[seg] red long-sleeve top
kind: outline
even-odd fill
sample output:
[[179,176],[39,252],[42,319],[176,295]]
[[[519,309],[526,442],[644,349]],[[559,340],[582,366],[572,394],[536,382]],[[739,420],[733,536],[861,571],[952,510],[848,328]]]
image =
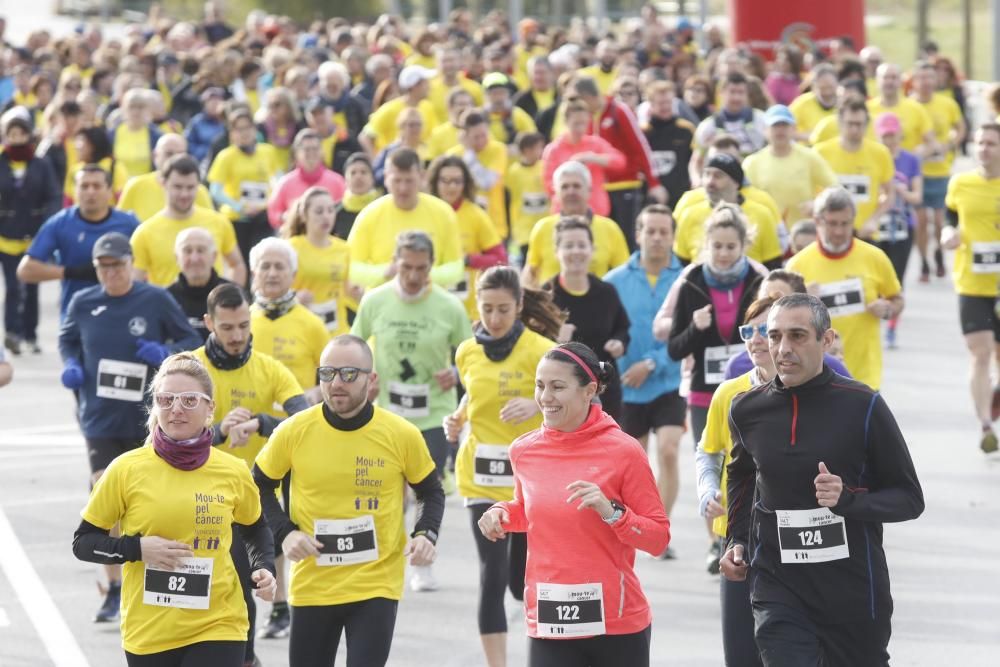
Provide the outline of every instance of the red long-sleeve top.
[[554,191],[553,176],[556,169],[579,153],[591,152],[606,155],[609,159],[609,163],[606,167],[590,163],[586,164],[591,176],[591,192],[589,201],[590,209],[599,215],[608,216],[610,212],[610,200],[604,186],[607,181],[607,172],[623,168],[627,162],[622,152],[598,136],[586,135],[578,142],[573,143],[568,133],[564,134],[546,146],[542,156],[544,185],[553,203],[554,211],[558,213],[560,205]]
[[611,184],[644,179],[649,189],[661,185],[654,169],[651,148],[633,113],[628,106],[609,97],[605,108],[600,117],[598,127],[592,129],[592,133],[597,135],[622,152],[627,160],[621,167],[608,168],[605,173],[607,183]]
[[[651,611],[634,570],[636,548],[655,555],[664,552],[670,540],[669,525],[646,454],[636,440],[624,433],[610,416],[594,405],[581,428],[569,433],[543,427],[519,438],[511,445],[510,454],[515,479],[514,500],[493,505],[508,510],[509,522],[503,526],[509,532],[528,532],[531,547],[527,559],[524,596],[528,636],[537,637],[537,584],[569,584],[598,583],[602,585],[606,634],[631,634],[645,629],[652,621]],[[626,507],[624,515],[612,525],[605,523],[596,511],[565,502],[572,492],[565,487],[578,479],[598,484],[606,497]]]

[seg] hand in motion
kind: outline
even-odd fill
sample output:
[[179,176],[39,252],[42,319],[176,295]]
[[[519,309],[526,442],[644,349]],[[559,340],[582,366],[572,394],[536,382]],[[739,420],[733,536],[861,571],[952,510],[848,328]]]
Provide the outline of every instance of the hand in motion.
[[829,472],[824,462],[819,462],[818,468],[819,472],[814,481],[818,504],[822,507],[832,508],[838,504],[843,490],[843,485],[842,478]]
[[697,329],[703,331],[709,328],[712,323],[712,304],[708,304],[702,308],[695,311],[692,316],[692,321]]
[[156,569],[170,571],[175,571],[181,566],[183,558],[193,557],[193,552],[190,546],[184,543],[155,536],[146,536],[140,538],[141,560],[148,565]]
[[566,489],[574,492],[567,498],[566,502],[569,503],[579,500],[578,510],[589,508],[594,510],[604,519],[610,519],[615,509],[603,493],[598,485],[588,481],[578,480],[567,485]]
[[320,541],[302,531],[296,530],[289,533],[284,539],[281,546],[284,555],[294,562],[300,561],[308,557],[315,557],[320,555],[320,550],[323,545]]
[[486,511],[478,521],[478,526],[482,534],[488,539],[493,542],[506,537],[507,533],[503,525],[509,523],[509,514],[504,508],[496,507]]
[[266,601],[273,601],[277,585],[275,577],[266,569],[259,569],[253,572],[251,578],[255,585],[255,595]]
[[499,416],[501,421],[512,424],[520,424],[530,419],[539,413],[539,409],[537,404],[534,400],[529,398],[520,397],[511,399],[507,402],[501,410]]
[[404,550],[404,557],[408,558],[411,565],[416,566],[427,566],[432,564],[436,558],[436,546],[428,539],[422,535],[418,535],[411,540]]
[[744,546],[737,544],[728,549],[720,560],[720,571],[728,580],[736,582],[743,581],[746,579],[748,567],[744,559]]

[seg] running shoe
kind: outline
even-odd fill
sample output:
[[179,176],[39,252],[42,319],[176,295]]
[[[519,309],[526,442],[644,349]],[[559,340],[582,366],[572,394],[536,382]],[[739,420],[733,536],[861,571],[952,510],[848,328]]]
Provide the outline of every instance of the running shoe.
[[287,603],[278,603],[273,606],[267,625],[259,631],[258,637],[262,639],[275,639],[288,637],[290,625],[290,615]]
[[103,603],[95,615],[93,621],[96,623],[105,623],[112,622],[118,619],[120,610],[121,594],[121,582],[110,582]]
[[10,351],[12,355],[17,356],[21,355],[21,344],[17,335],[8,333],[4,338],[4,347]]
[[28,350],[33,354],[37,355],[43,353],[41,348],[36,340],[26,340],[25,344]]
[[677,560],[677,555],[675,551],[672,547],[668,546],[662,553],[657,556],[657,560]]
[[413,566],[413,573],[410,582],[411,589],[415,592],[427,592],[436,591],[439,587],[435,577],[431,566]]
[[706,564],[708,572],[713,575],[718,575],[720,571],[721,548],[719,542],[714,542],[711,546],[706,556]]
[[997,451],[998,447],[998,438],[997,436],[991,427],[984,427],[980,444],[980,447],[984,453],[992,453]]

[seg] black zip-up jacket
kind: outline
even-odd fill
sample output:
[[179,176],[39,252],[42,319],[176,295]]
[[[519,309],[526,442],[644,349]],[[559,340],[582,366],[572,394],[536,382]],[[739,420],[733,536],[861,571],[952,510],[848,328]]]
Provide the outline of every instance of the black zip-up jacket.
[[8,156],[0,153],[0,236],[12,240],[27,240],[34,237],[43,223],[60,209],[62,204],[62,188],[50,163],[42,158],[34,157],[27,161],[25,170],[21,178],[16,178]]
[[[714,313],[712,325],[704,330],[698,330],[693,321],[693,313],[713,302],[704,275],[704,265],[698,265],[688,272],[680,286],[668,342],[668,355],[677,362],[690,355],[695,358],[691,381],[691,391],[714,392],[719,383],[709,384],[705,382],[705,349],[729,345],[743,347],[738,332],[738,327],[742,324],[748,307],[756,298],[761,278],[751,266],[744,281],[735,325],[728,339],[719,332]],[[736,349],[733,354],[738,353],[741,349]]]
[[[889,617],[893,608],[884,548],[882,523],[912,520],[925,509],[922,491],[904,439],[889,408],[879,394],[862,383],[841,377],[825,366],[819,375],[799,386],[786,388],[778,377],[735,398],[730,411],[730,426],[733,437],[732,460],[728,467],[728,498],[729,544],[743,544],[750,567],[751,597],[754,602],[777,602],[805,608],[819,623],[837,623]],[[818,462],[824,462],[829,472],[842,478],[845,489],[832,512],[844,518],[849,557],[823,562],[781,562],[776,510],[817,510],[815,478],[819,473]],[[787,530],[781,534],[786,549],[799,546]]]

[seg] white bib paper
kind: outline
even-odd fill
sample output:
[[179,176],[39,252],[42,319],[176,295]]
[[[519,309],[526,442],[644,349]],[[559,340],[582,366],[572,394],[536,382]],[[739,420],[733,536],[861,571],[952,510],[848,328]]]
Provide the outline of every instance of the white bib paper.
[[98,373],[96,391],[98,397],[124,401],[137,402],[142,401],[147,369],[146,364],[105,359],[101,359],[98,364]]
[[831,318],[839,317],[863,313],[865,312],[864,288],[862,278],[852,278],[841,281],[820,284],[819,297],[827,307]]
[[537,583],[537,632],[539,637],[557,637],[564,638],[601,635],[606,633],[603,600],[603,587],[601,583],[572,584],[574,585]]
[[792,563],[799,564],[824,562],[849,558],[849,551],[846,535],[846,526],[843,517],[834,514],[827,508],[819,508],[812,510],[776,510],[779,543],[782,563]]
[[378,547],[373,515],[365,515],[354,519],[334,520],[316,520],[314,537],[323,543],[321,553],[316,559],[317,566],[334,566],[356,564],[378,560]]
[[183,563],[175,570],[160,570],[146,564],[144,582],[143,603],[149,605],[204,610],[209,608],[212,575],[214,567],[214,558],[190,557],[181,559]]

